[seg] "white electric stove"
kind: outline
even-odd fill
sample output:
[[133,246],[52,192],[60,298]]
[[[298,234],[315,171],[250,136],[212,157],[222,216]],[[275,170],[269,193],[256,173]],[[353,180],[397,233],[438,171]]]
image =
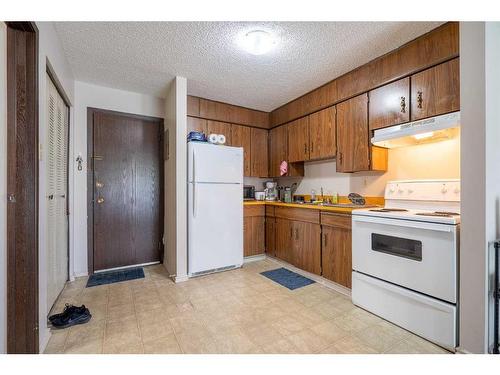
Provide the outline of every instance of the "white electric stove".
[[457,345],[458,263],[460,208],[460,180],[412,180],[410,181],[393,181],[388,183],[385,190],[385,207],[361,209],[353,211],[352,221],[352,262],[353,266],[352,283],[352,297],[353,303],[450,350],[454,350]]

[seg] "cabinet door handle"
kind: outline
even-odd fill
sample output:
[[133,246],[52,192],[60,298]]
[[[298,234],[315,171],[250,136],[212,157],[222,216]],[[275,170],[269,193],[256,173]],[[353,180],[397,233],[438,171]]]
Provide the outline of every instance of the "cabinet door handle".
[[339,163],[342,164],[343,156],[342,152],[339,152]]
[[295,233],[295,239],[298,240],[299,238],[298,228],[297,230],[296,228]]
[[400,99],[400,109],[401,113],[406,113],[406,105],[405,98],[403,95]]
[[417,94],[417,108],[422,109],[423,105],[423,95],[422,91],[418,91]]
[[293,238],[293,229],[294,228],[290,227],[290,238],[294,239]]
[[304,154],[307,154],[307,144],[304,144]]

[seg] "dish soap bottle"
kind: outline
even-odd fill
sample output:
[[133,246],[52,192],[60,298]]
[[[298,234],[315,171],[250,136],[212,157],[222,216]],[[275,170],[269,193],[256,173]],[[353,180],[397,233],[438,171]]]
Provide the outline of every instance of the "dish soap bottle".
[[332,199],[331,203],[334,204],[338,204],[338,193],[336,192],[332,194]]

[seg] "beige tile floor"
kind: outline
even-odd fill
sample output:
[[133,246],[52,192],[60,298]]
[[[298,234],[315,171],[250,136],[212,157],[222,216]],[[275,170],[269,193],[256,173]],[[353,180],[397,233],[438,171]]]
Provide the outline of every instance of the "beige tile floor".
[[146,267],[144,279],[89,288],[85,288],[86,277],[67,284],[53,310],[61,311],[65,303],[84,304],[89,307],[93,316],[89,323],[62,330],[54,330],[44,353],[330,353],[449,353],[442,349],[353,305],[349,298],[317,283],[292,291],[260,275],[262,271],[280,267],[270,259],[247,264],[241,269],[197,278],[175,285],[167,276],[162,265]]

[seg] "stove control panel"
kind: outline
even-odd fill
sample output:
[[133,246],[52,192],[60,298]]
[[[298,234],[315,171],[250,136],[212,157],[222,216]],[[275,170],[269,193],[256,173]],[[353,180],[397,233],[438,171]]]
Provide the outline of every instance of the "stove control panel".
[[419,180],[397,181],[391,181],[386,185],[385,194],[385,199],[396,200],[434,201],[449,202],[460,202],[460,180],[456,180]]

